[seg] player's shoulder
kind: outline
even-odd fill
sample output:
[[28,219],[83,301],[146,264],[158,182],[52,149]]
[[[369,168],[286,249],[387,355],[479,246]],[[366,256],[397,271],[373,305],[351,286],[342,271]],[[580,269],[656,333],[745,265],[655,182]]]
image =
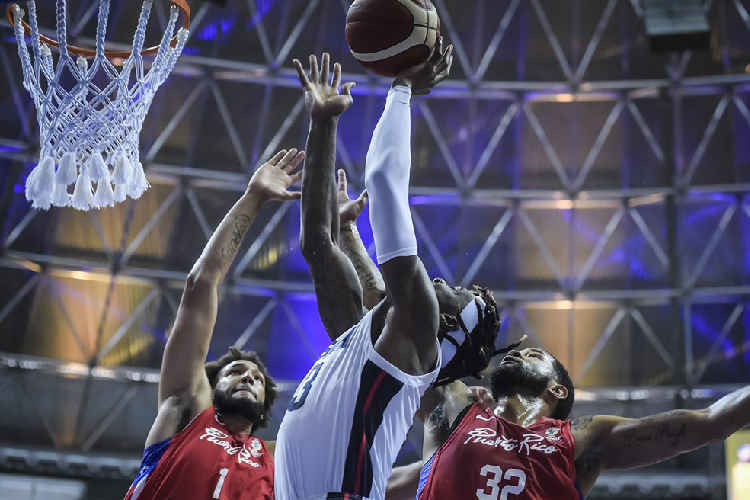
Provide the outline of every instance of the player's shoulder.
[[570,428],[572,436],[575,442],[576,449],[578,454],[587,452],[596,445],[602,435],[610,429],[622,422],[631,420],[623,417],[608,415],[588,415],[574,418],[570,420]]
[[619,423],[630,420],[624,417],[609,415],[588,415],[569,419],[571,431],[575,434],[589,433],[596,433],[606,428],[610,428]]

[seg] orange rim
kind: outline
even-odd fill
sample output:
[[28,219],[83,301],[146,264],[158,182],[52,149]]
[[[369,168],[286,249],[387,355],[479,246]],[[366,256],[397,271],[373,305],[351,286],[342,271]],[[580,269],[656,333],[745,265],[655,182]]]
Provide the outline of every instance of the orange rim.
[[[179,8],[183,14],[183,28],[188,29],[190,24],[190,8],[186,0],[168,0],[173,4]],[[78,56],[89,57],[94,57],[96,54],[96,50],[82,48],[71,45],[66,45],[69,52]],[[105,51],[104,54],[108,59],[119,58],[128,58],[132,52],[132,51]],[[40,41],[50,46],[59,47],[59,43],[55,40],[40,34]],[[12,8],[17,4],[9,4],[6,11],[6,17],[13,27],[15,25]],[[159,50],[159,45],[147,48],[141,51],[141,55],[147,55],[154,54]],[[27,22],[22,19],[21,22],[26,36],[30,36],[31,30]],[[170,45],[174,47],[177,43],[177,35],[171,39]]]

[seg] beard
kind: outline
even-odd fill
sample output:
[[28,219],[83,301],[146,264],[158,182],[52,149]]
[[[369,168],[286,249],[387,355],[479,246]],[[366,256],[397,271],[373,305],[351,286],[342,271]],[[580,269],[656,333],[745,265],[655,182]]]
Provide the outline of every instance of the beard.
[[529,369],[525,364],[520,362],[516,363],[501,364],[492,371],[490,375],[490,390],[494,398],[513,396],[520,393],[533,395],[535,396],[540,394],[547,388],[550,378],[545,375]]
[[265,407],[264,403],[257,402],[242,398],[234,398],[230,395],[215,389],[213,395],[213,404],[216,411],[222,415],[231,416],[239,416],[247,419],[252,423],[254,427],[259,427],[262,422],[262,417],[265,412]]

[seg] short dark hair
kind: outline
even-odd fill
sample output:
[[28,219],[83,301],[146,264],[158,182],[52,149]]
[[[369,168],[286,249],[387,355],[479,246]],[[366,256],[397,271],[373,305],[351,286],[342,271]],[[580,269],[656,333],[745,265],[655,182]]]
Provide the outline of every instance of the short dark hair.
[[570,415],[575,399],[575,392],[572,380],[568,372],[562,363],[552,355],[556,382],[562,385],[567,389],[568,393],[567,397],[564,399],[558,400],[550,417],[559,420],[566,420]]
[[206,363],[204,367],[211,389],[214,389],[218,380],[218,375],[223,368],[234,361],[242,360],[249,361],[255,364],[263,376],[265,381],[264,389],[265,393],[263,419],[256,425],[262,428],[267,427],[270,419],[272,406],[279,396],[274,380],[269,374],[265,366],[255,352],[251,351],[242,351],[233,346],[231,346],[228,352],[215,361]]

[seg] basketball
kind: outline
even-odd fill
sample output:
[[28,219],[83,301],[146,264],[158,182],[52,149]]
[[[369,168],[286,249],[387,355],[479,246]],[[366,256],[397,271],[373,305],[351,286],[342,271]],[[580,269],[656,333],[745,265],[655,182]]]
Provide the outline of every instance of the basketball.
[[345,29],[346,39],[352,54],[366,69],[378,75],[392,77],[409,68],[425,61],[429,58],[440,36],[440,22],[435,8],[430,0],[355,0],[348,10]]

